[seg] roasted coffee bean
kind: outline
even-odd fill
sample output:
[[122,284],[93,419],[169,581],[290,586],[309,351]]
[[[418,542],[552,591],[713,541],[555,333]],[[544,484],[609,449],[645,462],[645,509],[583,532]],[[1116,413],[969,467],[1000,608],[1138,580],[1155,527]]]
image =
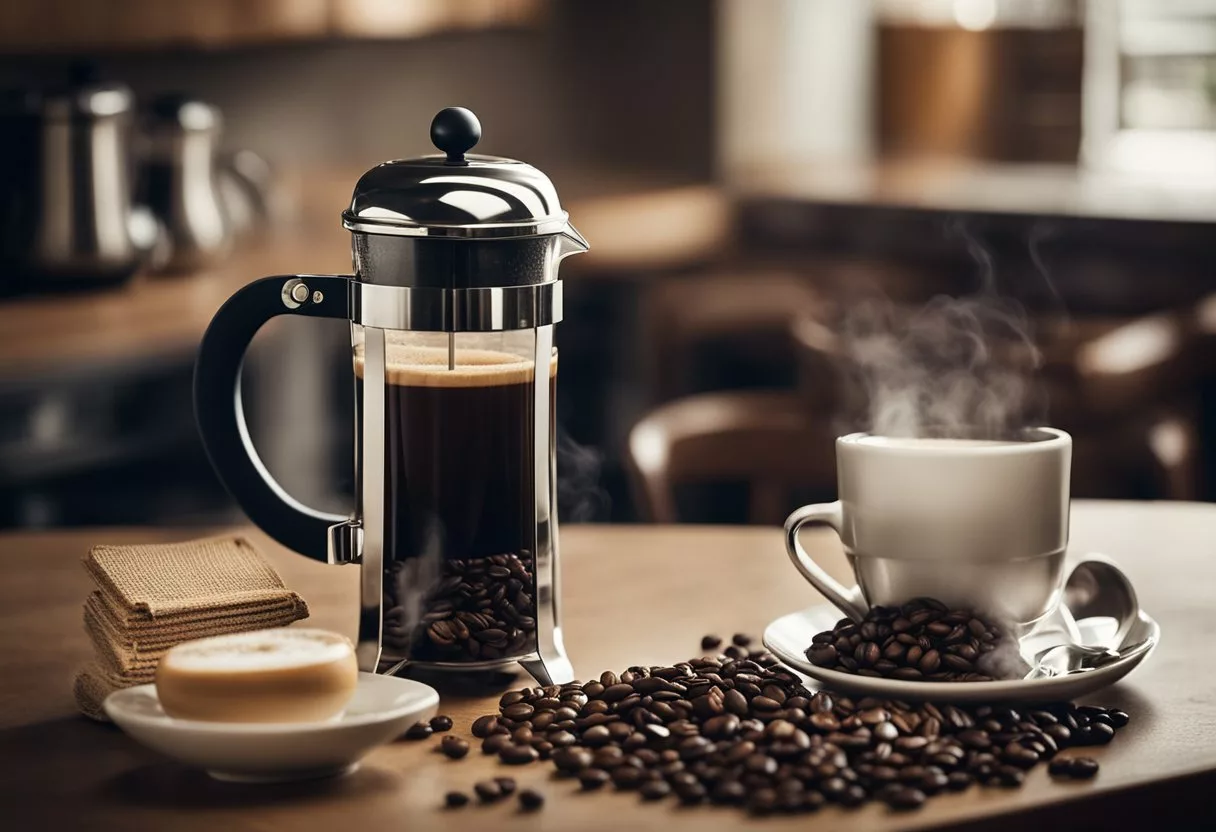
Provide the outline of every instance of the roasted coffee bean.
[[520,702],[502,709],[502,715],[509,719],[518,721],[522,720],[526,720],[532,716],[534,712],[533,706],[524,702]]
[[738,647],[745,648],[749,646],[752,642],[752,637],[746,634],[741,633],[737,633],[732,636],[732,644]]
[[478,717],[472,724],[471,732],[475,738],[483,739],[489,736],[498,725],[498,718],[495,714]]
[[492,734],[483,741],[481,746],[483,754],[498,754],[506,747],[512,744],[512,740],[509,734]]
[[448,808],[460,808],[466,806],[470,802],[470,798],[466,793],[458,791],[450,791],[445,796],[445,803]]
[[534,762],[539,758],[539,752],[534,748],[529,745],[513,744],[508,744],[499,751],[499,757],[502,762],[509,765],[522,765]]
[[617,766],[610,774],[611,779],[617,789],[622,790],[630,790],[638,787],[646,778],[642,770],[632,766]]
[[442,738],[439,747],[442,753],[446,756],[452,759],[463,759],[469,752],[470,748],[468,742],[462,738],[453,735],[449,735]]
[[[674,792],[683,803],[705,801],[741,805],[756,813],[811,811],[827,800],[849,807],[871,799],[912,807],[945,790],[963,790],[974,782],[1015,788],[1023,782],[1026,770],[1068,748],[1105,741],[1127,717],[1097,706],[1049,705],[1027,712],[1003,706],[953,706],[846,697],[807,691],[793,673],[761,660],[759,653],[731,644],[737,655],[699,658],[671,666],[633,667],[590,684],[524,689],[502,699],[499,718],[479,724],[484,746],[503,757],[551,754],[558,772],[577,775],[588,790],[611,780],[620,790],[639,790],[645,799],[658,799]],[[873,658],[866,644],[875,644],[882,653],[901,636],[915,637],[907,650],[919,664],[936,656],[940,667],[928,677],[937,680],[951,677],[950,655],[967,659],[966,648],[995,642],[972,636],[970,613],[940,609],[921,599],[898,610],[877,607],[861,626],[841,621],[831,639],[842,644],[853,664]],[[947,638],[964,638],[952,645],[933,640],[925,624],[948,624]],[[923,623],[895,634],[892,621],[928,612]],[[1056,776],[1072,776],[1072,763],[1054,762]],[[531,707],[531,717],[515,718],[522,706]],[[909,791],[919,794],[919,801],[903,796]],[[911,667],[893,667],[891,675]]]
[[497,801],[503,797],[501,786],[494,780],[478,781],[474,786],[474,790],[480,801],[484,803],[491,803]]
[[429,738],[433,732],[429,724],[425,722],[417,722],[410,726],[402,736],[407,740],[421,740]]
[[516,792],[517,786],[516,780],[510,777],[501,776],[493,779],[498,785],[503,797],[507,797]]
[[518,799],[522,809],[526,811],[534,811],[539,809],[544,806],[545,799],[543,794],[531,788],[520,791]]
[[642,798],[649,801],[660,800],[671,794],[672,788],[668,783],[663,780],[649,780],[642,785],[639,792]]
[[449,731],[454,726],[451,717],[444,715],[437,715],[429,720],[429,726],[433,732],[437,733]]
[[708,634],[701,638],[701,646],[702,650],[715,650],[721,646],[722,640],[718,635]]
[[898,787],[887,793],[885,800],[889,807],[896,810],[908,810],[920,808],[925,802],[927,798],[924,792],[912,787]]
[[[413,633],[386,633],[386,644],[402,650],[408,649],[415,659],[438,661],[473,661],[522,655],[535,650],[536,609],[529,591],[533,585],[533,559],[530,552],[521,550],[517,553],[495,555],[488,558],[448,559],[441,563],[439,576],[423,596],[423,613]],[[399,606],[406,600],[393,597],[401,581],[398,573],[410,566],[406,560],[385,565],[386,603]]]
[[581,788],[588,791],[599,789],[611,781],[611,777],[608,772],[601,769],[587,768],[579,772],[578,777]]

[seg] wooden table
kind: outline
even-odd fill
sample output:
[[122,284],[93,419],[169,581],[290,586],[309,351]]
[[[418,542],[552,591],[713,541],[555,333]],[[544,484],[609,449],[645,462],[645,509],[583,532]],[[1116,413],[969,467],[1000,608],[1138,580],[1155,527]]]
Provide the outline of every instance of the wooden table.
[[[729,829],[752,823],[757,829],[896,829],[954,825],[986,829],[1046,827],[1120,828],[1139,819],[1163,828],[1216,828],[1216,809],[1207,790],[1216,785],[1216,606],[1216,505],[1080,502],[1074,506],[1075,551],[1103,551],[1118,558],[1138,587],[1141,601],[1163,626],[1163,644],[1129,679],[1093,699],[1131,712],[1133,722],[1107,747],[1093,750],[1103,769],[1092,783],[1052,783],[1041,766],[1020,790],[980,789],[934,799],[918,813],[897,815],[880,805],[749,822],[737,810],[641,805],[633,793],[580,794],[570,782],[553,780],[547,764],[508,771],[478,753],[455,763],[433,752],[435,744],[402,742],[375,751],[356,774],[343,779],[273,787],[224,785],[137,746],[112,726],[94,724],[76,715],[69,688],[74,668],[89,654],[79,612],[90,585],[78,561],[91,543],[180,539],[190,535],[184,530],[121,529],[0,535],[0,561],[7,567],[0,585],[0,829],[247,830],[499,829],[598,830],[661,827],[671,830]],[[760,632],[771,618],[821,600],[789,567],[778,530],[768,528],[568,526],[562,534],[567,642],[578,674],[585,678],[610,668],[677,661],[697,654],[703,633]],[[316,624],[350,633],[355,609],[356,570],[313,564],[253,535],[289,584],[308,598]],[[520,815],[514,803],[449,813],[438,808],[444,792],[492,774],[510,774],[545,791],[550,801],[538,815]],[[483,695],[446,691],[440,710],[454,716],[458,733],[466,735],[473,717],[494,710],[497,692]],[[809,531],[805,540],[839,578],[847,570],[837,542],[826,533]]]

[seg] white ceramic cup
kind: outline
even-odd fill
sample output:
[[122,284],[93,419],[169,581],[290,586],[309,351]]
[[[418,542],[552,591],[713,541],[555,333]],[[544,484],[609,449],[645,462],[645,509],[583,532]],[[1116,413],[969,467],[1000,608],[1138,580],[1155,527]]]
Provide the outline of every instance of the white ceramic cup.
[[[857,621],[874,605],[899,605],[915,597],[929,596],[955,607],[971,608],[1012,624],[1027,625],[1054,611],[1061,598],[1069,525],[1069,493],[1072,441],[1067,433],[1053,428],[1031,428],[1010,441],[887,438],[858,432],[836,439],[839,501],[805,506],[792,513],[785,523],[787,550],[796,568],[815,588],[849,616]],[[844,587],[814,562],[799,542],[799,530],[806,524],[827,524],[839,533],[858,584]]]

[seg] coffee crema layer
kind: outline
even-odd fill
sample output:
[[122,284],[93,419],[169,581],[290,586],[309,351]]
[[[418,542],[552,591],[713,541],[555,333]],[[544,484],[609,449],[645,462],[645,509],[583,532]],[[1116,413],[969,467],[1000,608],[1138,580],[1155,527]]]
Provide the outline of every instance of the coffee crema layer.
[[[385,356],[385,383],[397,386],[465,388],[500,386],[529,383],[535,378],[534,361],[505,351],[474,348],[459,348],[455,350],[455,367],[449,368],[449,354],[446,348],[386,343]],[[364,378],[365,353],[363,344],[358,344],[354,350],[355,373],[358,378]],[[550,377],[555,377],[557,370],[557,357],[555,353],[550,362]]]
[[870,446],[900,449],[924,449],[943,450],[958,449],[963,450],[990,447],[1003,447],[1031,444],[1039,440],[1032,439],[1022,440],[1010,439],[1006,440],[928,437],[923,438],[911,437],[895,437],[870,435],[853,440],[858,444]]
[[276,628],[194,640],[172,648],[160,662],[156,676],[157,694],[163,709],[170,717],[207,721],[253,723],[318,722],[338,716],[354,694],[358,670],[353,647],[348,639],[328,631],[305,628]]

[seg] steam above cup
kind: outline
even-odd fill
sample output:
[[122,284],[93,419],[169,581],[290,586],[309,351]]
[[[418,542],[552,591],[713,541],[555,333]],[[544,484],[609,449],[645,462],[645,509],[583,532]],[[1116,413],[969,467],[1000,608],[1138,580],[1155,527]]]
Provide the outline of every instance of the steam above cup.
[[[851,618],[859,621],[873,605],[899,605],[915,597],[933,597],[948,605],[973,609],[1010,624],[1028,625],[1053,611],[1060,601],[1069,525],[1069,493],[1072,441],[1066,432],[1046,427],[1028,429],[1007,440],[883,437],[859,432],[836,439],[839,501],[805,506],[792,513],[785,524],[787,550],[795,567],[815,588]],[[856,585],[845,587],[831,577],[812,559],[799,542],[799,530],[807,524],[828,525],[838,533],[856,577]]]

